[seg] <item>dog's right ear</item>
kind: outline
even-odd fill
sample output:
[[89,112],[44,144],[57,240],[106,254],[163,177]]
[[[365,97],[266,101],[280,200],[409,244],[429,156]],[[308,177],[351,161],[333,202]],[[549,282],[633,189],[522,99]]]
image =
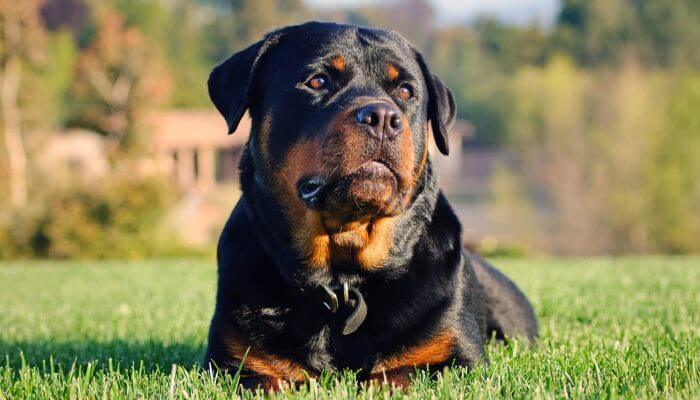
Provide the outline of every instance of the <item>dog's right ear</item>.
[[228,133],[234,133],[243,115],[248,108],[252,85],[254,81],[255,71],[259,64],[261,58],[268,49],[278,41],[280,34],[271,34],[264,39],[233,55],[213,70],[208,78],[208,88],[210,99],[225,119],[228,125]]
[[456,115],[456,108],[453,94],[447,86],[435,75],[431,73],[421,53],[415,49],[413,49],[418,63],[421,69],[428,91],[428,119],[430,120],[434,139],[440,152],[445,155],[449,155],[449,130],[454,122]]

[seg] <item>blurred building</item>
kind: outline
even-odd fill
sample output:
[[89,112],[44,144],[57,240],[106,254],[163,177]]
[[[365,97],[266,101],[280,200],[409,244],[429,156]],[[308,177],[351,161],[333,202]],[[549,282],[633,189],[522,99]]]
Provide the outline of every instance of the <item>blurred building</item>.
[[218,185],[237,181],[238,162],[242,149],[248,138],[251,123],[247,117],[243,119],[234,134],[227,136],[227,127],[223,118],[216,111],[196,110],[169,110],[156,113],[151,117],[149,124],[152,134],[152,141],[158,162],[184,189],[208,190]]
[[81,129],[73,129],[63,132],[55,132],[41,136],[41,149],[37,159],[37,166],[42,175],[49,177],[55,183],[70,183],[71,179],[78,179],[83,182],[103,178],[109,171],[109,164],[107,158],[104,138],[92,131]]

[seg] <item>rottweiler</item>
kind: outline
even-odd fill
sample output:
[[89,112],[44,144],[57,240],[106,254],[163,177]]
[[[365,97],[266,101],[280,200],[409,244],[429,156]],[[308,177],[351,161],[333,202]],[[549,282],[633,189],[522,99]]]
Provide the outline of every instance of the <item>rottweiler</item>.
[[211,322],[206,364],[225,371],[240,371],[243,387],[273,389],[284,383],[300,383],[325,371],[355,370],[359,380],[379,380],[405,387],[417,369],[436,371],[449,365],[472,367],[485,362],[484,344],[492,338],[520,337],[529,341],[537,337],[537,322],[528,300],[510,280],[483,260],[462,250],[460,222],[440,189],[428,149],[431,135],[441,153],[449,154],[448,131],[455,118],[455,102],[449,89],[430,71],[422,55],[409,42],[395,32],[331,23],[311,22],[274,31],[255,44],[235,54],[213,70],[207,83],[211,100],[227,122],[231,134],[247,110],[251,119],[251,132],[240,162],[241,196],[224,227],[218,246],[218,281],[215,311]]

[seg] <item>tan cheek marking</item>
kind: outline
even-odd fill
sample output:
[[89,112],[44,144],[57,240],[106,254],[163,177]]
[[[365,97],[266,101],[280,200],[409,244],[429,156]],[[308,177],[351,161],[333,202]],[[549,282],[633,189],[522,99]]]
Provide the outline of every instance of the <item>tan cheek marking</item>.
[[406,349],[403,351],[377,362],[371,372],[372,374],[376,374],[404,367],[424,367],[430,365],[436,365],[446,362],[453,354],[456,342],[455,334],[445,329],[423,343]]
[[346,62],[343,56],[335,56],[331,61],[331,68],[335,69],[336,71],[341,72],[345,71],[346,67]]
[[258,374],[267,376],[281,380],[304,381],[310,375],[302,366],[293,361],[272,355],[258,349],[253,349],[237,336],[229,335],[224,339],[224,345],[230,356],[234,359],[243,362],[245,368]]
[[393,81],[398,79],[399,75],[399,71],[397,67],[393,64],[387,64],[387,75],[389,79]]

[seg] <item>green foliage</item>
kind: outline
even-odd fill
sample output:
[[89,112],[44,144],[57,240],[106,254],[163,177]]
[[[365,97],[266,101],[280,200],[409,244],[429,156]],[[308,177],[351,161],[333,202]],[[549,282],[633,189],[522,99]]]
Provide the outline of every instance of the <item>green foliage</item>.
[[[283,399],[395,399],[608,398],[698,398],[700,394],[700,303],[696,302],[700,286],[700,258],[659,257],[653,258],[566,260],[498,260],[496,264],[518,283],[532,301],[540,323],[540,340],[531,350],[519,344],[488,346],[489,367],[473,370],[453,369],[431,382],[424,374],[416,378],[407,392],[391,392],[387,387],[357,388],[353,373],[320,376],[311,384],[273,397]],[[103,263],[71,262],[55,263],[41,262],[0,264],[0,360],[0,399],[63,398],[165,398],[230,399],[239,394],[244,398],[264,398],[263,393],[238,392],[235,377],[209,374],[199,368],[203,359],[209,320],[213,309],[216,273],[214,261],[113,262]]]
[[122,257],[127,259],[150,257],[181,251],[176,239],[166,231],[163,225],[163,217],[167,208],[172,202],[173,198],[165,180],[153,177],[141,177],[137,174],[122,173],[115,174],[100,182],[52,190],[42,196],[35,205],[21,214],[5,216],[4,223],[0,224],[0,258],[32,257],[53,258],[111,258]]

